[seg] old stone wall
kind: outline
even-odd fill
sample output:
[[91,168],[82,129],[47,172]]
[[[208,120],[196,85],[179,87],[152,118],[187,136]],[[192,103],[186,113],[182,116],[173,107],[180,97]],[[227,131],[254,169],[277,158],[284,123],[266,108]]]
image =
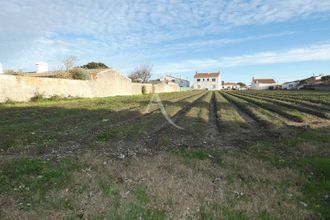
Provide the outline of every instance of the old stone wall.
[[102,97],[122,95],[133,95],[142,94],[142,86],[146,86],[147,93],[156,92],[154,93],[180,91],[178,84],[167,84],[163,83],[154,85],[148,84],[132,83],[131,80],[117,71],[111,69],[100,72],[91,80],[75,80],[52,78],[6,75],[0,75],[0,102],[4,102],[8,100],[15,101],[29,101],[33,96],[40,95],[47,98],[54,96],[69,97]]

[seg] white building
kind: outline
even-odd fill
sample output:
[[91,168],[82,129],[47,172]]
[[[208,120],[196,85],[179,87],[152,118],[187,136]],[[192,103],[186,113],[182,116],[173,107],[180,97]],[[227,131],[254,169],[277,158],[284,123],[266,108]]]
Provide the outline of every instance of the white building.
[[161,81],[168,82],[173,82],[179,85],[179,87],[184,88],[189,88],[190,86],[190,82],[187,80],[176,77],[170,76],[163,76],[165,77],[161,78]]
[[227,83],[223,83],[223,89],[228,90],[239,90],[240,89],[240,85],[236,83],[232,83],[228,82]]
[[36,73],[41,73],[48,72],[48,64],[43,62],[38,62],[37,64],[36,62],[37,69]]
[[251,87],[249,87],[253,90],[265,90],[270,88],[271,87],[276,87],[277,85],[276,81],[273,79],[256,79],[252,78]]
[[194,76],[194,84],[193,88],[195,89],[202,90],[218,90],[222,89],[222,85],[221,76],[220,72],[204,73],[199,73],[195,72],[197,73]]
[[300,83],[300,82],[298,79],[297,81],[287,82],[283,83],[282,85],[282,89],[287,90],[298,89],[298,87]]
[[3,70],[2,64],[0,62],[0,74],[3,74],[4,73]]

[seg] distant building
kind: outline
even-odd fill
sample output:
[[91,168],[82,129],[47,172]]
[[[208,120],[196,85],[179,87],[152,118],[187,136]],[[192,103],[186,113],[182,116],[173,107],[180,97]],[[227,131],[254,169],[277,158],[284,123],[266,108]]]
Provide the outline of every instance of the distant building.
[[173,82],[179,85],[180,88],[189,88],[190,86],[190,82],[187,80],[176,77],[171,76],[167,75],[160,79],[162,81],[169,82]]
[[194,84],[193,89],[202,90],[218,90],[222,89],[222,85],[221,76],[220,72],[202,73],[198,73],[196,72],[194,76]]
[[322,84],[322,80],[321,80],[324,75],[322,73],[321,75],[315,76],[313,76],[309,78],[302,80],[303,84],[308,85],[317,85]]
[[38,62],[37,64],[36,62],[37,69],[36,73],[41,73],[48,72],[48,64],[43,62]]
[[277,85],[276,81],[273,79],[256,79],[252,78],[251,87],[249,87],[253,90],[264,90],[272,88],[273,87],[274,89]]
[[236,83],[226,82],[228,83],[223,83],[222,88],[225,90],[238,90],[240,89],[240,85]]
[[297,81],[287,82],[283,83],[282,85],[282,89],[286,90],[290,90],[299,89],[300,82],[298,79]]
[[0,62],[0,74],[3,74],[4,73],[3,70],[2,64]]

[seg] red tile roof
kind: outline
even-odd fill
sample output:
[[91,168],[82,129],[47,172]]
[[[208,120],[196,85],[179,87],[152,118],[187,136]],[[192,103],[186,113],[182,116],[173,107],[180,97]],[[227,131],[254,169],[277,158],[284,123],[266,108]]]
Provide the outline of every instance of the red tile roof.
[[218,77],[220,74],[220,72],[212,72],[208,73],[196,73],[194,76],[194,78],[203,78]]
[[253,79],[253,83],[265,84],[269,84],[276,83],[274,79]]

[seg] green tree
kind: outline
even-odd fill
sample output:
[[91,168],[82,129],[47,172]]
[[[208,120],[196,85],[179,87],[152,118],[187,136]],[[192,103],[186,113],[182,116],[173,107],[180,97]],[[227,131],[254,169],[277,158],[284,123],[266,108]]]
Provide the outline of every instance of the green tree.
[[238,82],[237,84],[241,87],[247,87],[245,86],[247,85],[242,82]]
[[106,64],[99,62],[89,62],[88,64],[81,66],[81,68],[90,69],[105,69],[109,68]]
[[326,76],[321,77],[321,81],[325,84],[330,84],[330,75],[326,75]]

